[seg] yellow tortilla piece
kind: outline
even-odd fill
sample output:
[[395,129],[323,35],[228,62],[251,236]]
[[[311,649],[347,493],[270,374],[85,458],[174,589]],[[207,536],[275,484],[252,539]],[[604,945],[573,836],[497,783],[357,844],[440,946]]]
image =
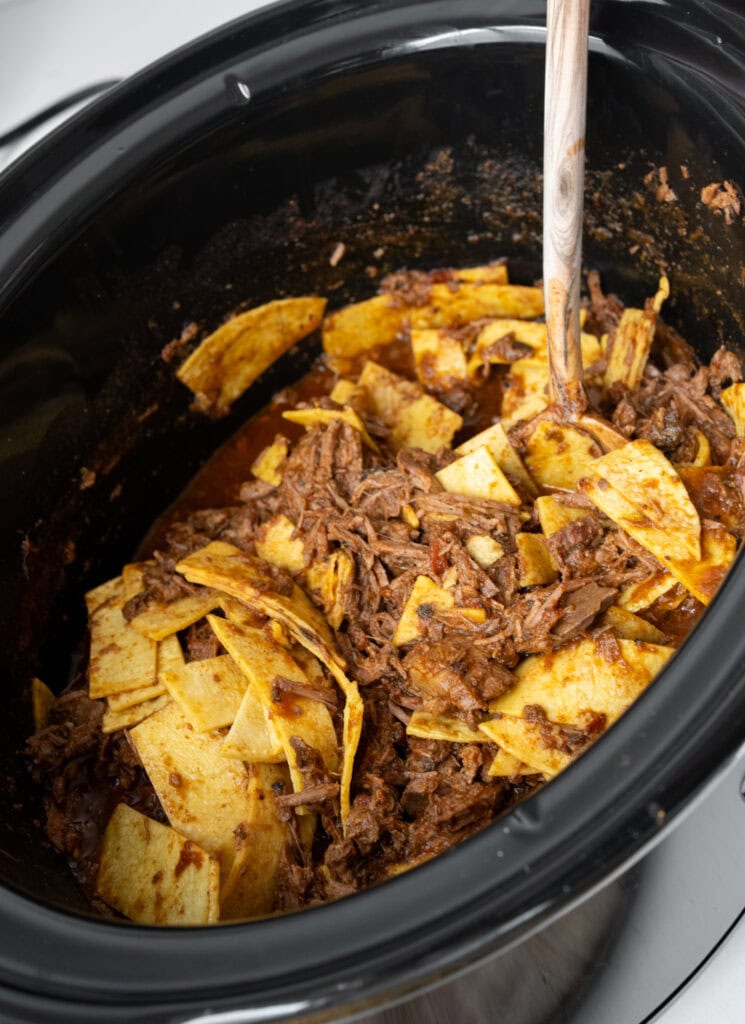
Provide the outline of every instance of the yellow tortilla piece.
[[332,719],[328,707],[321,702],[285,692],[279,701],[273,700],[273,683],[277,677],[290,679],[306,687],[310,685],[306,675],[286,650],[272,644],[261,630],[239,629],[230,622],[210,616],[209,621],[215,633],[249,681],[249,687],[262,704],[267,716],[282,744],[295,791],[299,793],[305,786],[297,762],[297,756],[291,744],[291,737],[296,736],[318,751],[329,771],[336,772],[339,767],[339,752]]
[[524,763],[503,749],[499,749],[492,762],[488,770],[489,777],[515,777],[527,775],[539,774],[536,769]]
[[278,433],[271,445],[263,449],[251,466],[251,472],[259,479],[274,486],[279,486],[282,482],[284,466],[287,460],[289,445],[288,439]]
[[462,455],[468,454],[482,447],[486,446],[510,482],[520,487],[530,496],[537,495],[538,491],[535,482],[528,471],[522,459],[510,441],[502,423],[496,423],[477,434],[462,444],[455,450],[457,454]]
[[107,699],[108,708],[115,712],[122,711],[160,696],[166,692],[165,684],[158,681],[152,685],[109,695]]
[[664,643],[665,635],[656,627],[631,611],[613,604],[606,611],[600,620],[600,625],[604,627],[611,627],[619,637],[629,640],[638,640],[656,644]]
[[289,774],[286,766],[253,764],[248,767],[249,778],[248,793],[250,806],[248,819],[236,832],[236,854],[229,873],[222,883],[220,895],[221,920],[230,920],[251,918],[271,913],[275,901],[281,856],[288,834],[286,824],[280,820],[273,787],[280,785],[290,792]]
[[339,629],[344,617],[346,596],[354,582],[355,568],[353,557],[346,550],[338,549],[322,562],[316,563],[310,567],[306,575],[307,588],[321,600],[326,618],[333,629]]
[[[516,682],[512,689],[489,704],[491,713],[521,716],[526,705],[539,705],[552,723],[577,725],[585,714],[604,714],[609,724],[619,717],[657,675],[674,652],[672,647],[621,639],[617,640],[622,657],[613,659],[606,656],[600,644],[592,639],[581,639],[547,654],[529,656],[515,670]],[[537,762],[524,758],[528,762],[539,768]]]
[[102,722],[102,732],[107,735],[138,724],[168,705],[172,699],[166,693],[154,698],[138,702],[134,705],[118,709],[108,707],[104,714]]
[[177,599],[169,603],[159,601],[150,603],[145,610],[130,620],[132,627],[144,636],[156,641],[162,640],[169,636],[187,628],[201,619],[219,605],[219,594],[206,588],[202,592]]
[[588,509],[578,508],[562,504],[557,498],[551,495],[537,497],[535,507],[543,533],[547,538],[570,523],[588,517],[592,512]]
[[227,874],[234,858],[234,829],[247,819],[250,807],[247,772],[242,763],[222,757],[220,753],[222,737],[215,733],[199,733],[191,725],[176,702],[170,701],[165,707],[130,730],[130,738],[172,827],[219,858],[222,873]]
[[359,379],[359,386],[364,389],[366,408],[391,430],[391,441],[394,448],[417,447],[429,452],[436,452],[442,447],[450,447],[455,432],[462,426],[462,417],[423,391],[420,386],[397,375],[375,363],[367,361]]
[[302,539],[296,534],[296,526],[288,517],[281,513],[276,515],[263,525],[258,532],[255,543],[256,551],[260,558],[294,574],[300,573],[304,567],[304,547]]
[[503,398],[501,414],[501,421],[504,428],[509,429],[521,420],[531,419],[549,405],[548,390],[549,377],[547,361],[534,358],[525,358],[512,363],[507,379],[507,386]]
[[357,384],[351,380],[341,378],[336,382],[329,395],[332,400],[343,406],[349,405],[354,408],[356,402],[361,396]]
[[346,407],[340,410],[315,408],[288,410],[282,413],[283,418],[291,422],[310,428],[319,425],[326,425],[335,420],[345,422],[360,434],[365,444],[374,452],[379,452],[378,445],[370,436],[363,422],[355,410],[350,407]]
[[628,438],[605,420],[594,414],[587,413],[580,416],[577,421],[577,425],[592,436],[602,448],[605,453],[625,446],[628,442]]
[[221,655],[216,657],[187,663],[181,669],[164,672],[164,681],[170,695],[178,704],[187,721],[200,733],[232,725],[249,682],[229,655]]
[[163,705],[156,704],[153,699],[167,693],[163,675],[166,670],[177,670],[186,664],[177,635],[173,634],[159,643],[157,647],[157,678],[155,683],[143,687],[108,695],[107,700],[108,709],[112,714],[109,721],[113,724],[122,721],[127,725],[134,724],[146,716],[139,718],[132,716],[131,721],[127,721],[125,716],[118,717],[118,713],[152,700],[153,712]]
[[484,499],[504,503],[518,508],[521,504],[521,499],[507,479],[488,448],[484,446],[462,456],[435,474],[445,491],[479,499]]
[[36,677],[33,677],[31,686],[32,706],[35,733],[39,732],[46,727],[49,712],[56,701],[55,695],[43,681]]
[[586,475],[592,462],[603,453],[593,439],[585,432],[569,425],[544,420],[538,423],[526,441],[526,462],[531,474],[541,487],[548,487],[570,491],[574,489],[579,479]]
[[617,605],[631,612],[636,612],[651,606],[657,599],[667,593],[677,585],[675,577],[666,572],[659,572],[636,583],[630,584],[622,590],[618,598]]
[[487,570],[504,555],[504,549],[502,545],[491,537],[487,535],[473,535],[466,540],[466,548],[470,556],[482,569]]
[[152,640],[143,636],[124,619],[122,608],[125,602],[124,585],[120,578],[118,587],[110,589],[110,595],[104,603],[97,606],[89,616],[90,638],[89,682],[89,696],[94,699],[152,684],[156,681],[157,657],[157,644]]
[[467,370],[465,352],[461,342],[443,329],[420,329],[411,331],[411,343],[417,377],[423,386],[447,390],[467,379]]
[[96,587],[85,594],[85,601],[89,617],[100,607],[111,602],[125,602],[122,576],[117,576]]
[[420,526],[420,520],[411,504],[407,503],[402,507],[401,514],[401,518],[413,529],[418,530]]
[[195,395],[199,409],[217,415],[225,414],[231,405],[267,368],[296,343],[319,328],[327,300],[316,296],[276,300],[232,317],[204,340],[179,368],[176,375]]
[[702,524],[701,544],[702,548],[702,557],[700,561],[691,559],[670,564],[670,571],[683,586],[695,597],[704,604],[709,604],[733,563],[736,555],[736,540],[721,524],[707,521]]
[[275,727],[254,687],[246,680],[247,684],[243,694],[242,700],[230,729],[221,746],[220,751],[221,756],[240,760],[250,764],[280,764],[286,762],[285,749]]
[[723,406],[734,422],[737,436],[742,437],[745,433],[745,383],[736,383],[722,390],[720,399]]
[[480,743],[488,741],[486,736],[477,729],[473,729],[460,719],[450,716],[432,714],[426,711],[413,711],[406,730],[408,735],[426,739],[442,740],[459,743]]
[[[473,353],[468,364],[468,374],[473,376],[484,363],[508,364],[510,360],[487,352],[488,348],[507,336],[512,336],[516,342],[529,346],[534,350],[533,358],[547,360],[547,335],[546,324],[514,319],[503,318],[494,320],[484,326],[479,333],[475,341]],[[581,332],[581,344],[583,365],[586,369],[602,356],[602,346],[594,335]]]
[[390,343],[407,327],[418,329],[452,327],[485,317],[501,316],[531,319],[543,315],[544,309],[542,289],[489,282],[481,283],[465,281],[455,288],[451,283],[432,284],[428,303],[423,306],[398,305],[399,299],[386,293],[327,314],[323,324],[323,346],[332,363],[343,371],[355,357]]
[[458,268],[452,271],[453,276],[460,281],[478,283],[508,284],[508,268],[505,262],[499,261],[485,265],[467,268]]
[[701,523],[697,512],[681,479],[665,456],[647,440],[636,440],[595,460],[589,468],[587,478],[582,481],[581,488],[594,504],[619,526],[659,560],[663,566],[673,571],[673,563],[701,560]]
[[558,578],[558,572],[552,558],[544,537],[539,534],[518,533],[516,537],[516,544],[520,568],[519,584],[520,588],[549,584]]
[[554,777],[571,764],[573,758],[562,751],[546,746],[543,741],[541,733],[541,723],[530,722],[521,718],[503,715],[502,717],[482,723],[479,727],[489,739],[497,743],[501,749],[517,760],[532,767],[534,771],[542,774],[549,778]]
[[423,635],[426,631],[426,624],[433,616],[437,609],[450,610],[454,605],[453,595],[426,576],[420,575],[416,579],[395,630],[392,641],[395,646],[402,646]]
[[219,918],[219,865],[206,851],[171,828],[153,820],[124,804],[118,804],[114,811],[104,834],[97,883],[97,894],[110,906],[139,924],[194,926],[216,923]]
[[152,563],[142,562],[140,563],[132,563],[124,565],[122,571],[123,594],[125,602],[129,601],[142,591],[143,585],[144,570]]
[[639,387],[647,361],[656,326],[658,315],[662,305],[669,295],[669,280],[661,276],[658,291],[648,309],[640,309],[626,308],[623,312],[619,323],[609,342],[608,360],[604,378],[605,386],[609,388],[616,383],[622,384],[631,391]]
[[711,466],[711,448],[710,443],[706,435],[701,430],[695,430],[695,434],[697,443],[697,448],[692,465],[695,467],[706,467]]

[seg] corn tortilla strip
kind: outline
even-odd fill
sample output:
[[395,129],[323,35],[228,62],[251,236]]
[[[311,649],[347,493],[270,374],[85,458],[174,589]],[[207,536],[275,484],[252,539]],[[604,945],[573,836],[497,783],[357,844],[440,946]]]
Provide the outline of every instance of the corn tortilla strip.
[[530,722],[518,717],[504,716],[482,723],[479,727],[489,739],[497,743],[501,748],[517,760],[530,765],[533,769],[549,778],[554,777],[571,764],[573,757],[559,750],[546,746],[541,735],[541,723]]
[[220,917],[225,920],[247,919],[271,913],[274,905],[282,852],[288,837],[287,825],[280,820],[273,787],[281,785],[289,791],[289,775],[286,766],[253,764],[248,767],[250,808],[248,820],[236,832],[236,855],[228,875],[222,883],[220,895]]
[[466,549],[469,555],[480,567],[485,570],[489,568],[504,555],[504,549],[502,545],[491,537],[487,535],[473,535],[466,540]]
[[285,646],[289,646],[289,640],[286,636],[283,640],[279,634],[284,629],[280,624],[267,619],[264,615],[235,598],[222,593],[220,599],[220,606],[229,620],[239,627],[248,626],[256,628],[264,628],[271,631],[270,639]]
[[240,760],[250,764],[280,764],[286,762],[285,748],[270,717],[255,688],[246,679],[247,685],[244,691],[242,700],[230,729],[221,746],[220,751],[221,756]]
[[586,518],[592,514],[591,510],[564,505],[554,495],[545,495],[537,498],[535,502],[535,507],[543,534],[548,537],[570,523]]
[[125,600],[122,580],[104,603],[95,608],[89,618],[90,633],[89,696],[94,699],[153,684],[156,680],[157,670],[157,644],[139,633],[125,620],[122,611]]
[[536,485],[519,454],[509,440],[502,423],[496,423],[475,435],[456,449],[456,454],[463,455],[468,454],[484,446],[488,448],[500,468],[511,483],[522,488],[527,495],[534,496],[538,493]]
[[143,588],[144,578],[144,572],[147,567],[153,563],[144,562],[125,564],[122,569],[122,577],[124,602],[129,601],[141,592]]
[[413,711],[406,730],[408,735],[426,739],[441,740],[459,743],[479,743],[488,741],[486,736],[477,729],[473,729],[460,719],[451,716],[434,714],[424,711]]
[[702,557],[700,561],[689,559],[685,561],[670,563],[669,567],[672,574],[691,594],[705,605],[709,604],[734,562],[737,546],[735,538],[719,523],[706,520],[702,525],[701,545],[702,549]]
[[221,655],[216,657],[187,663],[181,669],[164,672],[164,681],[170,695],[179,705],[187,721],[200,733],[232,725],[240,706],[248,681],[229,655]]
[[577,425],[593,437],[606,453],[625,446],[629,439],[609,423],[598,416],[591,414],[583,414],[577,421]]
[[595,460],[589,468],[588,474],[579,487],[592,502],[621,528],[672,571],[672,563],[701,560],[701,521],[681,479],[664,455],[647,440],[636,440]]
[[350,405],[353,409],[361,397],[357,384],[353,381],[348,379],[339,379],[334,386],[329,394],[329,398],[334,401],[343,406]]
[[[487,363],[508,364],[512,361],[496,353],[490,353],[488,349],[503,338],[511,336],[516,342],[528,346],[534,350],[532,358],[548,360],[546,324],[515,319],[503,318],[491,321],[482,328],[476,339],[473,352],[468,364],[469,377],[475,375],[481,366]],[[600,359],[603,353],[602,347],[596,336],[583,331],[580,335],[583,365],[587,368]]]
[[652,605],[656,600],[676,587],[677,583],[676,578],[669,573],[661,571],[638,582],[630,584],[621,591],[617,602],[618,606],[632,612],[640,611]]
[[344,371],[355,357],[391,343],[407,327],[421,329],[457,326],[484,317],[504,316],[530,320],[544,313],[542,289],[491,282],[479,283],[465,281],[453,288],[452,282],[432,284],[427,306],[409,306],[397,304],[397,298],[385,293],[327,314],[323,324],[323,346],[333,365]]
[[736,383],[722,390],[720,398],[723,406],[734,422],[737,436],[742,437],[745,433],[745,384],[741,383]]
[[149,717],[157,713],[171,702],[170,695],[163,694],[154,698],[140,702],[135,705],[120,709],[106,708],[102,722],[102,731],[105,735],[135,726]]
[[295,524],[284,514],[280,513],[274,516],[259,529],[255,543],[256,551],[260,558],[294,574],[301,572],[304,567],[304,548],[303,541],[297,533]]
[[319,425],[327,425],[336,420],[346,423],[359,433],[366,445],[374,452],[379,452],[378,445],[370,436],[363,422],[355,410],[350,407],[346,407],[340,410],[316,408],[288,410],[282,413],[283,418],[290,422],[302,425],[309,428]]
[[548,383],[549,379],[547,362],[534,358],[525,358],[512,363],[506,382],[507,386],[502,400],[501,421],[504,428],[509,429],[521,420],[530,419],[548,406]]
[[609,724],[619,717],[657,675],[675,651],[672,647],[622,639],[618,640],[621,657],[611,661],[604,655],[601,644],[592,639],[581,639],[548,654],[528,656],[515,670],[516,682],[512,689],[489,704],[489,711],[520,717],[526,705],[539,705],[551,722],[575,726],[586,713],[605,715]]
[[286,692],[280,701],[273,700],[273,685],[277,677],[288,679],[306,687],[310,685],[306,675],[286,650],[271,643],[261,630],[240,630],[230,622],[210,616],[209,620],[215,634],[248,679],[249,687],[260,701],[282,744],[295,792],[301,791],[304,787],[303,777],[297,762],[297,756],[291,742],[294,735],[318,751],[328,771],[335,772],[339,770],[339,752],[332,718],[326,705],[321,702]]
[[603,454],[596,442],[585,432],[572,426],[544,420],[538,423],[526,441],[525,461],[532,476],[541,487],[573,491],[579,479],[587,474],[593,461]]
[[638,640],[656,644],[664,644],[665,636],[657,627],[636,614],[616,605],[611,605],[606,611],[600,620],[600,626],[612,628],[619,637],[629,640]]
[[524,397],[519,392],[511,389],[506,391],[502,407],[501,421],[505,429],[511,429],[520,422],[532,420],[548,407],[547,380],[545,385],[537,392]]
[[443,588],[426,576],[420,575],[416,579],[405,605],[393,636],[392,643],[396,646],[402,646],[424,635],[427,624],[437,610],[448,610],[454,607],[454,598],[451,592]]
[[111,602],[125,602],[122,576],[121,575],[111,579],[89,591],[85,595],[85,601],[89,617],[100,607]]
[[216,733],[199,733],[190,724],[176,702],[171,701],[166,706],[130,731],[130,738],[160,801],[172,827],[219,858],[223,876],[227,875],[234,857],[234,829],[247,819],[250,805],[248,795],[248,774],[242,763],[221,756],[222,737]]
[[109,695],[107,699],[108,708],[113,712],[123,711],[151,700],[162,695],[167,691],[164,683],[159,681],[148,686]]
[[159,925],[204,925],[218,922],[219,916],[219,865],[207,852],[169,827],[148,818],[125,804],[118,804],[114,811],[104,834],[97,883],[97,893],[107,904],[137,923]]
[[694,467],[707,467],[711,466],[711,445],[706,435],[701,430],[695,430],[695,434],[697,443],[697,450],[692,465]]
[[322,562],[316,563],[309,568],[306,575],[306,588],[318,595],[322,603],[325,616],[332,629],[339,629],[345,615],[346,597],[354,582],[355,569],[354,560],[348,552],[342,549],[338,549]]
[[520,574],[518,584],[520,588],[549,584],[558,578],[558,572],[552,558],[544,537],[539,534],[517,533],[516,542]]
[[292,346],[319,327],[327,301],[317,295],[276,300],[232,317],[204,340],[179,368],[176,375],[194,394],[202,411],[220,415],[225,413],[233,402],[273,363]]
[[394,448],[417,447],[429,452],[436,452],[442,447],[450,447],[455,432],[462,426],[462,417],[423,391],[419,385],[395,374],[375,363],[367,361],[359,379],[359,385],[364,391],[366,407],[370,413],[382,421],[391,431],[391,442]]
[[39,732],[46,727],[49,712],[56,701],[55,695],[43,681],[33,676],[31,685],[32,707],[35,734]]
[[518,508],[521,504],[521,499],[507,479],[489,449],[485,445],[462,456],[435,474],[445,491],[479,499],[484,499],[499,502]]
[[467,379],[467,366],[463,344],[445,330],[431,329],[411,330],[411,344],[417,377],[424,387],[438,388],[446,390]]
[[145,610],[130,620],[131,626],[144,636],[156,641],[160,641],[196,623],[219,604],[219,594],[206,588],[202,592],[177,599],[171,602],[156,601],[149,604]]
[[256,477],[274,486],[279,486],[282,481],[284,466],[287,460],[289,445],[288,439],[278,433],[271,445],[263,449],[252,464],[251,471]]
[[609,388],[618,382],[633,391],[639,387],[648,358],[660,309],[670,292],[668,279],[661,276],[658,291],[647,309],[625,308],[619,323],[608,344],[607,365],[604,380],[605,386]]
[[536,769],[524,763],[503,749],[499,749],[488,770],[489,777],[509,777],[509,778],[527,775],[537,774]]

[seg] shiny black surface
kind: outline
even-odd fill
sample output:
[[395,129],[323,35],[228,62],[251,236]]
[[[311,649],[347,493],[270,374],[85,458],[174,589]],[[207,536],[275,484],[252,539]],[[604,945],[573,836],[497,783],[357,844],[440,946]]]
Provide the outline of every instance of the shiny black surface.
[[[3,771],[15,780],[22,774],[16,753],[28,728],[28,708],[15,699],[34,670],[59,686],[69,668],[64,652],[79,629],[81,589],[116,569],[157,511],[171,500],[209,450],[277,385],[303,369],[292,357],[249,394],[226,422],[211,425],[187,414],[187,399],[158,354],[189,318],[215,324],[239,299],[254,303],[281,293],[331,289],[334,305],[373,289],[364,272],[376,240],[386,239],[385,267],[461,263],[506,253],[526,280],[537,271],[543,5],[484,0],[399,4],[287,3],[220,31],[124,84],[39,146],[0,179],[0,306],[2,321],[0,488],[14,497],[1,509],[2,641],[9,654]],[[106,1019],[176,1020],[187,1008],[252,1007],[261,1019],[282,1019],[299,1011],[397,995],[516,943],[598,885],[657,836],[737,747],[745,725],[744,637],[740,625],[745,569],[739,562],[698,631],[656,684],[594,750],[522,808],[454,851],[370,893],[293,917],[210,930],[166,931],[103,923],[69,912],[84,907],[59,860],[39,847],[32,794],[18,781],[3,794],[0,911],[0,1006],[37,994],[28,1019],[39,1021]],[[696,190],[682,186],[674,209],[654,204],[642,181],[650,164],[687,165],[696,184],[737,176],[745,155],[743,20],[732,6],[617,2],[593,4],[586,257],[625,298],[640,300],[663,263],[670,267],[676,291],[669,315],[702,350],[743,341],[742,225],[727,227],[699,205]],[[425,168],[432,149],[453,148],[453,172]],[[328,253],[339,238],[350,250],[339,270],[328,267]],[[82,465],[97,469],[96,487],[78,489]],[[609,895],[596,902],[599,934]]]

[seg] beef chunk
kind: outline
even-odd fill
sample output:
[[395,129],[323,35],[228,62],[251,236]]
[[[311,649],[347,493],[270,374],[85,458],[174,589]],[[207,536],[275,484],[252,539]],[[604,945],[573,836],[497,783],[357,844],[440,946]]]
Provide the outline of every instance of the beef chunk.
[[466,714],[486,710],[489,701],[507,690],[513,683],[512,673],[497,661],[491,660],[484,651],[474,647],[469,638],[454,636],[433,643],[426,640],[420,641],[404,659],[403,663],[409,688],[424,700],[435,698]]

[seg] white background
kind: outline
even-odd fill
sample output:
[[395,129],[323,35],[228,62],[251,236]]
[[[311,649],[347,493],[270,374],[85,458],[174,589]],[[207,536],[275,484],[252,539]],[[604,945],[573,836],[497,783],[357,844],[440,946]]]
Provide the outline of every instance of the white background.
[[[59,99],[93,82],[124,77],[180,45],[225,22],[264,5],[261,0],[57,0],[0,0],[0,134]],[[656,1018],[656,1024],[743,1024],[745,1020],[745,923],[729,938],[707,967],[669,1009]],[[29,139],[0,149],[0,168],[18,154],[27,143],[44,133],[42,128]]]

